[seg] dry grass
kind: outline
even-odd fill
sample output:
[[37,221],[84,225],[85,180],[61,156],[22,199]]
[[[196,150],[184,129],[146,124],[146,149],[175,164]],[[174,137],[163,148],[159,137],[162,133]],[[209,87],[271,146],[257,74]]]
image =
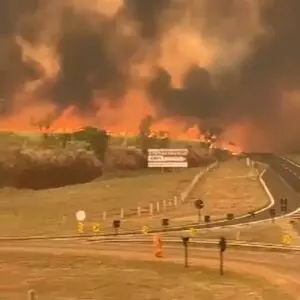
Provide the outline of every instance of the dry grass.
[[[161,225],[161,217],[168,217],[170,220],[170,225],[183,225],[198,222],[198,212],[195,208],[194,204],[194,200],[199,198],[203,200],[205,205],[201,215],[210,215],[212,221],[218,219],[226,217],[226,213],[233,213],[235,216],[245,214],[249,212],[263,207],[270,202],[258,179],[254,171],[247,166],[245,160],[233,160],[221,163],[218,168],[204,176],[199,182],[188,198],[186,202],[175,209],[168,209],[160,215],[142,220],[145,225],[157,227]],[[139,219],[126,221],[127,224],[133,226]]]
[[248,276],[227,272],[225,277],[220,278],[216,272],[202,267],[186,270],[180,265],[169,263],[131,261],[112,258],[106,256],[94,258],[89,257],[64,255],[1,253],[0,284],[0,290],[1,298],[6,300],[25,299],[27,290],[32,289],[36,290],[41,300],[62,299],[66,300],[83,299],[112,299],[121,300],[125,299],[136,300],[144,299],[151,300],[180,300],[208,299],[221,300],[229,299],[234,300],[252,300],[263,299],[268,300],[291,299],[276,288],[263,280]]
[[[203,200],[205,205],[202,211],[202,215],[210,215],[212,220],[215,219],[224,218],[227,213],[232,213],[235,215],[241,215],[265,206],[269,200],[258,179],[255,171],[247,166],[245,160],[232,159],[232,160],[221,163],[217,169],[203,178],[194,189],[189,198],[189,202],[186,207],[186,210],[181,209],[181,216],[175,219],[174,221],[186,222],[197,221],[197,214],[194,207],[194,200],[199,198]],[[184,213],[187,217],[181,217]],[[189,213],[192,209],[194,214]]]
[[57,234],[76,233],[76,227],[75,212],[82,209],[86,211],[89,221],[102,221],[102,212],[106,209],[108,218],[117,218],[120,211],[119,207],[124,207],[126,213],[130,209],[136,210],[137,205],[144,205],[154,200],[158,200],[172,198],[180,193],[190,182],[197,173],[200,172],[201,168],[194,168],[192,169],[184,169],[173,173],[155,174],[144,174],[144,176],[123,178],[96,181],[80,185],[77,185],[54,189],[36,191],[26,190],[4,189],[0,190],[0,223],[2,236],[19,235],[42,234]]

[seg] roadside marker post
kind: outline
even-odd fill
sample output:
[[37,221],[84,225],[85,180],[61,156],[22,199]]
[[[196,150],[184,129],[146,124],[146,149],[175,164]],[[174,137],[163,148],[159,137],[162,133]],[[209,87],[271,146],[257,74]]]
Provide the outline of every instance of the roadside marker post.
[[220,258],[220,275],[223,276],[224,274],[224,253],[227,247],[227,242],[225,237],[220,237],[219,243],[218,246],[219,244]]
[[204,221],[206,225],[206,227],[208,227],[208,223],[209,224],[211,220],[210,215],[205,215],[204,217]]
[[184,248],[184,264],[185,268],[188,268],[188,247],[189,237],[187,236],[183,236],[182,239],[183,244]]
[[84,233],[84,223],[82,222],[78,222],[77,227],[77,232],[81,234]]
[[142,232],[145,236],[146,235],[148,234],[149,228],[147,226],[143,226],[142,228]]
[[226,216],[228,221],[230,221],[234,219],[234,214],[232,213],[228,213],[227,216]]
[[113,227],[115,230],[115,235],[118,235],[120,226],[121,225],[121,221],[119,220],[113,220]]
[[256,215],[254,211],[250,211],[252,212],[249,212],[249,216],[250,218],[255,219]]
[[287,234],[284,234],[282,238],[282,242],[283,244],[288,246],[291,245],[292,241],[292,239],[291,235]]
[[98,223],[94,223],[92,227],[93,229],[93,233],[99,233],[100,231],[100,224]]
[[197,232],[197,230],[196,229],[192,227],[193,228],[190,228],[189,232],[192,237],[196,236]]
[[169,225],[169,219],[167,218],[163,218],[162,221],[162,226],[165,230]]

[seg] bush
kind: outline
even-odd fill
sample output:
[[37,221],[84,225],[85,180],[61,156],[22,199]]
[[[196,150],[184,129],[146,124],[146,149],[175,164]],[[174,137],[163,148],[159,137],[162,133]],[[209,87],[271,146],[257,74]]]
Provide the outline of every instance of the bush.
[[108,148],[109,136],[104,130],[100,130],[96,128],[92,127],[86,127],[81,130],[73,133],[72,135],[72,139],[79,141],[84,141],[89,143],[91,150],[93,150],[97,157],[103,162],[105,158],[105,154]]
[[139,150],[135,148],[127,148],[115,147],[108,150],[107,157],[105,164],[105,170],[111,171],[118,170],[135,170],[139,169],[146,168],[147,164],[147,159],[145,155],[143,155],[142,151]]
[[188,147],[188,151],[189,150],[187,158],[189,168],[190,167],[196,167],[205,166],[210,164],[214,162],[215,160],[213,157],[205,154],[199,149],[191,147]]
[[0,155],[0,186],[9,186],[17,188],[40,189],[52,188],[75,184],[88,182],[102,175],[103,171],[102,163],[95,156],[92,152],[81,150],[51,149],[44,150],[40,149],[30,149],[20,149],[8,152],[2,152]]

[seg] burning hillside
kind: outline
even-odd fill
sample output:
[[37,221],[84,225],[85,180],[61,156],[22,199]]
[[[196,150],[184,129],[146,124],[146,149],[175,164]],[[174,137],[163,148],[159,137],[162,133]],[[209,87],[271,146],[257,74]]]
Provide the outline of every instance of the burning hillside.
[[44,127],[53,131],[72,131],[85,126],[93,126],[103,128],[116,134],[138,132],[141,121],[148,115],[154,116],[153,130],[168,131],[173,138],[198,138],[210,127],[222,128],[219,139],[228,146],[231,141],[247,150],[286,150],[296,147],[300,134],[297,124],[300,113],[299,97],[300,87],[300,46],[298,30],[300,19],[300,0],[227,0],[192,0],[188,1],[180,0],[64,0],[13,0],[0,2],[0,28],[1,32],[0,67],[0,129],[5,130],[32,131]]

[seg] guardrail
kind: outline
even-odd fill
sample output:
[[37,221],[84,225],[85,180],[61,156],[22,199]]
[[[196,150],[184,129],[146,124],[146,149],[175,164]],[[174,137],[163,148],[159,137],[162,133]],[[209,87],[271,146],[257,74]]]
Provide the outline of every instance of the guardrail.
[[[233,249],[257,251],[278,252],[296,252],[300,254],[300,246],[286,246],[278,244],[266,243],[258,243],[242,241],[233,241],[227,240],[228,249],[232,248]],[[88,242],[100,242],[118,244],[118,243],[123,244],[131,243],[144,244],[151,244],[154,242],[149,239],[117,239],[111,239],[107,238],[109,239],[88,240]],[[218,247],[219,240],[213,239],[204,239],[198,241],[194,240],[190,240],[189,245],[193,247],[216,248]],[[166,245],[182,245],[181,237],[177,239],[164,239],[163,242]]]

